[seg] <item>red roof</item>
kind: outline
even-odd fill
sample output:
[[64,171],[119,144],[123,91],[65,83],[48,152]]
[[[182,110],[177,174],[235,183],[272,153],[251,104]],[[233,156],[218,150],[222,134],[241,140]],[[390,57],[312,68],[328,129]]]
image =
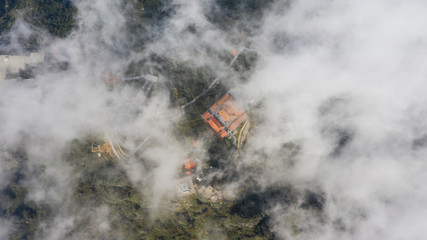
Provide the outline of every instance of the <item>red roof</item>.
[[202,119],[222,138],[226,137],[228,134],[227,130],[232,131],[235,129],[248,117],[244,110],[239,107],[233,98],[230,94],[225,94],[202,115]]

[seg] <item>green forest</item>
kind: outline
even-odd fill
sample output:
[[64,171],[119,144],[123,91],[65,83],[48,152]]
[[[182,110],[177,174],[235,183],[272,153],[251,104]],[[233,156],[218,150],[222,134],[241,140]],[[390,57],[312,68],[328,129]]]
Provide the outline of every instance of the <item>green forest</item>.
[[70,0],[24,0],[20,1],[14,0],[0,0],[0,32],[2,33],[8,30],[17,19],[21,19],[39,28],[47,30],[52,35],[63,38],[69,35],[72,30],[76,25],[75,15],[77,11]]
[[[162,203],[161,208],[168,210],[152,219],[151,210],[142,191],[132,184],[122,165],[118,163],[119,159],[111,154],[96,155],[93,151],[92,146],[101,144],[106,140],[96,136],[89,135],[81,139],[75,139],[68,144],[58,160],[70,166],[73,173],[71,199],[82,212],[104,206],[110,209],[105,217],[110,223],[110,229],[104,233],[92,229],[90,224],[95,216],[88,214],[74,222],[66,237],[70,239],[276,239],[271,227],[270,210],[279,205],[283,207],[293,205],[307,211],[318,212],[322,210],[324,202],[323,196],[313,192],[299,193],[290,186],[283,186],[263,188],[258,184],[255,177],[249,178],[237,193],[237,199],[223,199],[214,202],[205,199],[198,194]],[[43,164],[37,165],[28,172],[29,160],[23,142],[21,148],[15,149],[4,148],[0,150],[2,157],[11,165],[8,169],[13,175],[10,182],[0,191],[0,217],[13,220],[15,229],[10,235],[10,239],[43,239],[45,226],[53,225],[55,214],[51,206],[40,204],[28,199],[28,190],[23,186],[29,174],[33,176],[42,176],[47,169]],[[78,30],[78,10],[71,0],[0,0],[0,43],[16,21],[21,20],[29,24],[36,35],[22,41],[23,46],[30,45],[37,48],[40,30],[48,32],[51,37],[60,39],[68,37],[73,31]],[[142,74],[147,61],[169,80],[158,85],[169,94],[170,108],[176,109],[193,99],[209,86],[212,81],[221,76],[210,66],[195,66],[184,61],[173,60],[165,56],[151,54],[148,60],[133,61],[124,70],[124,74],[130,77]],[[143,51],[147,43],[157,40],[153,30],[161,29],[162,22],[175,13],[171,0],[133,0],[126,2],[121,2],[126,16],[126,33],[130,43],[130,51]],[[216,0],[216,6],[205,13],[208,20],[214,25],[223,31],[239,28],[248,35],[255,34],[259,23],[256,19],[261,18],[265,9],[269,8],[274,1],[232,1]],[[204,136],[209,129],[199,116],[233,87],[220,82],[194,104],[183,110],[183,116],[174,127],[176,138],[187,141]],[[224,184],[239,180],[236,164],[223,159],[238,159],[239,150],[219,139],[215,139],[206,150],[208,157],[207,164],[203,167],[206,172],[217,170],[224,171],[221,176],[210,179],[208,184],[222,190]],[[226,74],[235,78],[242,83],[246,81],[258,61],[258,54],[244,51]],[[234,58],[228,51],[209,50],[225,66]],[[295,156],[299,150],[294,144],[283,145],[283,155]],[[246,166],[245,171],[260,174],[258,166]],[[196,35],[198,29],[189,26],[188,31]],[[299,229],[296,224],[291,223],[294,233],[298,233]],[[252,122],[257,120],[256,114],[251,114]],[[303,199],[300,206],[298,197]],[[260,102],[255,108],[260,107]]]

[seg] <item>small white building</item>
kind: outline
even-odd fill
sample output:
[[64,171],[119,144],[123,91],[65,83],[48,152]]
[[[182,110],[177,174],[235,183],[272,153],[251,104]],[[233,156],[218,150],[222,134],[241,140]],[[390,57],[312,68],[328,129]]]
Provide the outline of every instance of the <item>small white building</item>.
[[32,53],[28,56],[6,55],[0,55],[0,82],[1,82],[6,79],[6,77],[7,73],[11,74],[15,74],[19,73],[20,70],[25,70],[27,66],[33,67],[39,65],[37,64],[43,63],[45,59],[45,55],[42,53]]
[[195,193],[195,189],[191,176],[186,176],[188,177],[181,178],[177,180],[176,186],[176,190],[179,197],[183,197],[194,194]]

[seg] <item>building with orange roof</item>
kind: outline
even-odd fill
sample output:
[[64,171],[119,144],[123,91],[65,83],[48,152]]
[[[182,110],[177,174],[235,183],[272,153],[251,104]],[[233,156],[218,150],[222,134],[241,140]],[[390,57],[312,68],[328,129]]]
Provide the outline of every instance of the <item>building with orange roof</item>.
[[185,170],[187,175],[191,175],[192,172],[196,169],[196,165],[195,161],[193,157],[186,159],[186,161],[184,165]]
[[231,94],[227,93],[222,97],[214,104],[204,113],[202,115],[202,119],[214,130],[217,135],[223,139],[226,138],[232,140],[234,145],[236,145],[236,141],[235,132],[243,123],[247,121],[248,116],[244,110],[238,106],[237,102],[234,99]]

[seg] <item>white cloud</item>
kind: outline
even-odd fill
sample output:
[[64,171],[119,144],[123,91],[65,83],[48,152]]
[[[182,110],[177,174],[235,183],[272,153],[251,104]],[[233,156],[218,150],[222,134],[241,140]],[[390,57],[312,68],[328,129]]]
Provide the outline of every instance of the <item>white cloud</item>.
[[[427,166],[424,162],[426,151],[423,139],[426,135],[425,80],[427,73],[424,62],[427,51],[427,32],[425,27],[427,4],[422,1],[325,1],[304,0],[291,3],[282,13],[275,7],[266,15],[258,36],[242,36],[241,42],[251,42],[258,52],[260,59],[248,83],[236,83],[235,90],[245,99],[262,100],[262,107],[258,112],[262,120],[253,130],[240,163],[261,165],[263,174],[256,176],[262,187],[291,185],[299,191],[314,189],[325,193],[325,204],[321,214],[299,208],[297,204],[271,211],[273,229],[279,237],[301,239],[426,239],[423,227],[427,221],[423,205],[427,197],[423,185],[427,180],[424,173]],[[139,60],[153,52],[176,60],[189,62],[197,66],[208,65],[222,73],[224,66],[207,46],[217,51],[230,50],[235,47],[230,39],[236,40],[207,20],[205,14],[212,7],[213,1],[190,2],[173,1],[175,12],[165,22],[163,35],[142,52],[128,54],[124,13],[116,1],[77,1],[79,28],[66,39],[53,41],[48,48],[68,56],[72,67],[66,72],[36,75],[37,87],[30,88],[8,85],[0,90],[0,139],[12,147],[20,144],[24,135],[29,136],[29,174],[34,166],[46,165],[45,174],[26,180],[30,189],[28,199],[69,207],[73,203],[65,200],[70,196],[73,174],[68,165],[59,158],[63,147],[73,139],[93,134],[107,134],[119,139],[132,153],[142,141],[148,140],[140,156],[145,160],[135,158],[123,159],[121,163],[133,184],[147,192],[153,206],[173,191],[175,174],[186,154],[186,145],[174,138],[173,125],[179,112],[169,107],[167,94],[160,92],[149,99],[135,89],[126,88],[110,91],[104,86],[103,78],[107,72],[119,72],[132,60]],[[52,238],[63,237],[79,216],[64,217],[66,211],[57,217],[66,224],[49,233]],[[294,156],[283,146],[291,141],[300,147]],[[240,181],[227,186],[236,190],[246,177],[242,174]],[[99,221],[99,229],[108,228],[109,224]],[[196,33],[188,32],[188,26],[196,26]],[[147,169],[143,161],[153,164],[154,168]],[[100,216],[105,218],[107,210],[100,210]],[[5,170],[1,169],[1,179],[6,179]],[[233,34],[239,33],[239,29],[232,29]],[[295,224],[302,231],[295,231]]]

